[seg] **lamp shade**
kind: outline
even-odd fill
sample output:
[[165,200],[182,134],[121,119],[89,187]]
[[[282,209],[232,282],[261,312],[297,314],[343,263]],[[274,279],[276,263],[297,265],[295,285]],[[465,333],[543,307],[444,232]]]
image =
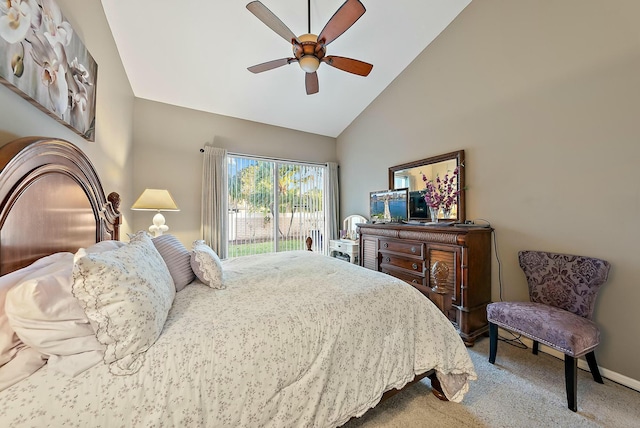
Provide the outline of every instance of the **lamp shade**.
[[145,189],[144,191],[135,202],[131,208],[131,209],[136,210],[169,211],[179,211],[178,207],[168,190],[162,189]]

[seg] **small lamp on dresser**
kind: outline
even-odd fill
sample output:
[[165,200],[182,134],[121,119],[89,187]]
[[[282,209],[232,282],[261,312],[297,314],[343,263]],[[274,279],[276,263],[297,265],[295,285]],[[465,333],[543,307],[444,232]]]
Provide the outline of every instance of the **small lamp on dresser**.
[[153,233],[155,236],[159,236],[168,231],[169,227],[165,223],[165,219],[161,212],[162,211],[179,211],[178,207],[168,190],[162,189],[145,189],[144,191],[135,202],[131,208],[133,210],[157,211],[153,218],[153,224],[149,228],[149,232]]

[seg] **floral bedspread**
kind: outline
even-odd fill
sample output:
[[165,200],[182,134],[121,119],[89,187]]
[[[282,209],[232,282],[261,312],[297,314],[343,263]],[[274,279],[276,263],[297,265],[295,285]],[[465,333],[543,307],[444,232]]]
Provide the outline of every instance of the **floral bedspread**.
[[195,281],[177,294],[162,334],[146,354],[143,366],[135,375],[117,376],[110,374],[106,365],[100,364],[74,378],[43,368],[28,378],[0,393],[0,426],[133,427],[334,427],[362,414],[377,403],[385,390],[402,387],[416,375],[435,368],[447,395],[452,401],[460,401],[476,374],[466,349],[450,323],[436,307],[410,286],[392,277],[321,255],[300,251],[251,256],[223,261],[226,289],[216,291]]

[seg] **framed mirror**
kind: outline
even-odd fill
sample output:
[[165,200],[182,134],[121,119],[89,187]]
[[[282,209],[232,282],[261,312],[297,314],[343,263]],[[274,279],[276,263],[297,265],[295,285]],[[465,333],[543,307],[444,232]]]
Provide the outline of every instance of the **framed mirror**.
[[[357,230],[357,224],[362,223],[367,223],[367,218],[363,216],[359,215],[350,215],[345,218],[343,222],[343,230],[345,235],[344,238],[351,240],[356,240]],[[342,235],[340,238],[343,239]]]
[[458,170],[456,184],[459,191],[452,206],[448,218],[444,218],[443,209],[439,213],[439,220],[462,222],[466,221],[465,206],[465,175],[464,150],[460,150],[395,166],[389,168],[389,189],[409,188],[409,220],[426,222],[434,220],[424,198],[426,187],[423,178],[423,174],[429,179],[435,181],[438,176],[443,180],[446,174],[450,179],[457,167]]

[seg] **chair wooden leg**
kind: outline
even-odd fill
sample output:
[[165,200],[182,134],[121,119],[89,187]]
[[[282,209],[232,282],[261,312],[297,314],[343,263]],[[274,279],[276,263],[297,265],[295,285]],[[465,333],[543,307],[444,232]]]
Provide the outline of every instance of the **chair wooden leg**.
[[588,352],[585,356],[592,375],[595,382],[602,384],[604,383],[600,373],[599,370],[596,360],[594,351]]
[[498,326],[495,324],[490,322],[489,325],[490,350],[489,361],[493,365],[495,362],[497,350],[498,332]]
[[564,356],[566,390],[568,406],[569,409],[575,412],[577,411],[577,358],[572,357],[568,355]]
[[535,355],[537,355],[539,350],[539,342],[534,340],[533,342],[532,353]]

